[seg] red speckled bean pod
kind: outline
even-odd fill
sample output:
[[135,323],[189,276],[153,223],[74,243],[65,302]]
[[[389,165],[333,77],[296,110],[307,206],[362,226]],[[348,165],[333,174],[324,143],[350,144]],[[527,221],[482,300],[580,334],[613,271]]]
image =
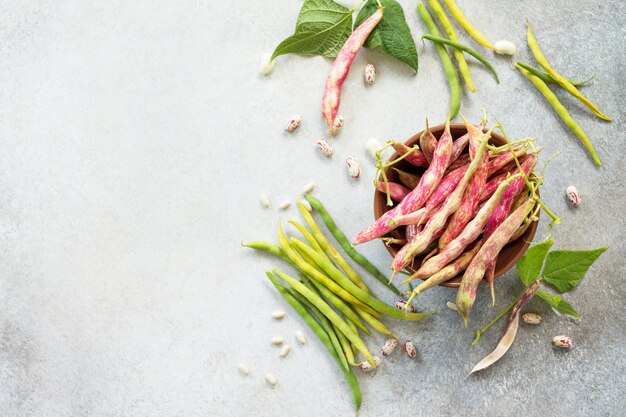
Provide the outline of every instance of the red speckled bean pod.
[[[524,188],[525,184],[524,178],[520,177],[512,182],[506,193],[487,222],[483,234],[485,240],[489,238],[500,224],[502,223],[509,214],[514,201]],[[529,154],[520,165],[526,176],[530,174],[537,162],[538,158],[536,154]],[[495,271],[495,265],[486,271],[486,278],[489,283],[493,302],[495,303],[494,283]]]
[[[475,173],[471,178],[464,193],[459,209],[454,212],[448,223],[444,232],[439,240],[438,247],[440,251],[450,242],[460,234],[476,212],[476,208],[479,201],[481,192],[487,180],[489,156],[484,152]],[[482,130],[475,126],[468,124],[468,131],[470,134],[470,154],[476,154],[476,144],[483,135]]]
[[334,62],[331,70],[327,79],[322,102],[322,113],[327,123],[329,135],[333,135],[337,132],[334,124],[340,103],[341,88],[344,81],[347,76],[353,61],[363,44],[370,34],[380,21],[383,15],[383,9],[379,9],[367,19],[352,33],[343,46]]
[[399,178],[399,182],[404,186],[412,190],[418,185],[420,180],[420,176],[403,171],[396,168],[391,168],[398,173]]
[[471,221],[457,237],[446,245],[437,255],[427,260],[413,276],[417,278],[427,278],[436,273],[450,262],[459,256],[467,246],[473,242],[482,232],[485,224],[496,208],[505,194],[508,187],[510,187],[510,180],[500,184],[492,196]]
[[459,312],[463,318],[466,326],[468,317],[475,301],[477,288],[485,273],[490,267],[494,266],[499,253],[535,206],[535,199],[529,199],[515,211],[503,222],[500,225],[488,239],[484,240],[483,245],[472,261],[464,274],[458,291],[456,304]]
[[413,165],[424,168],[428,168],[429,163],[424,155],[420,150],[414,149],[400,142],[395,142],[393,145],[395,152],[402,156],[408,153],[410,154],[404,158],[406,161]]
[[453,149],[450,163],[452,164],[455,161],[461,156],[461,154],[465,148],[469,140],[469,133],[466,133],[466,134],[457,139],[453,142]]
[[471,178],[481,163],[489,136],[485,134],[477,151],[476,156],[466,171],[464,176],[459,183],[454,191],[448,198],[442,209],[431,218],[415,241],[407,244],[395,255],[392,267],[395,273],[399,272],[412,262],[413,258],[418,254],[423,252],[434,239],[443,232],[448,218],[453,212],[459,208],[463,194]]
[[396,218],[415,211],[422,207],[426,201],[437,187],[441,181],[444,172],[449,163],[452,149],[452,139],[449,132],[449,123],[447,123],[444,133],[438,142],[435,151],[432,162],[421,178],[418,186],[407,195],[398,206],[387,212],[382,216],[371,226],[357,234],[353,241],[353,244],[360,244],[384,235],[398,226]]
[[[399,184],[392,182],[388,182],[389,190],[391,198],[395,201],[398,202],[402,201],[411,191],[411,190]],[[387,188],[385,183],[379,183],[376,189],[383,193],[387,193]]]

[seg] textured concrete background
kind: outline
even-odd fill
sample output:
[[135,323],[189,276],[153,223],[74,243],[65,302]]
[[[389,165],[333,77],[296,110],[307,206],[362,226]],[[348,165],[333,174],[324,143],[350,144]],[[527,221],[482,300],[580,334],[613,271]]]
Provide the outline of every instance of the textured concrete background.
[[[327,161],[312,146],[325,132],[319,111],[322,88],[331,62],[323,58],[281,57],[269,78],[257,74],[259,57],[292,31],[300,1],[32,1],[0,1],[0,416],[336,416],[353,414],[352,398],[342,376],[310,332],[308,345],[299,347],[292,336],[303,324],[268,284],[263,272],[280,263],[239,247],[241,240],[275,239],[279,201],[296,198],[305,184],[315,180],[317,193],[349,236],[372,220],[371,162],[363,149],[368,137],[404,139],[422,129],[424,117],[442,123],[448,104],[447,86],[432,46],[419,44],[420,68],[416,78],[409,69],[372,50],[359,55],[345,87],[341,111],[346,117],[346,129],[333,143],[335,155]],[[518,59],[531,60],[524,39],[524,17],[528,17],[546,54],[562,72],[576,79],[597,74],[583,91],[615,120],[603,123],[561,91],[557,93],[592,138],[605,165],[596,169],[578,142],[529,83],[510,67],[508,58],[490,56],[502,79],[499,86],[481,66],[470,63],[478,93],[464,92],[462,112],[477,121],[482,106],[515,137],[534,136],[546,147],[542,159],[560,150],[549,169],[541,196],[566,221],[554,229],[555,248],[610,247],[576,291],[565,296],[585,318],[579,322],[557,316],[535,299],[528,307],[544,314],[545,322],[535,328],[521,327],[513,348],[493,369],[464,380],[472,366],[495,346],[505,323],[492,328],[475,348],[469,347],[473,334],[522,290],[514,272],[497,281],[497,307],[488,306],[488,291],[483,287],[468,330],[445,304],[456,292],[438,287],[419,299],[421,309],[441,309],[432,319],[410,324],[386,321],[399,335],[416,340],[420,359],[412,362],[398,352],[374,376],[360,375],[364,399],[361,416],[486,416],[623,416],[625,379],[624,258],[624,165],[625,8],[623,1],[496,1],[458,0],[467,15],[491,40],[510,39],[519,47]],[[351,153],[363,160],[363,178],[356,182],[347,177],[342,160]],[[381,243],[373,242],[361,248],[379,267],[386,268],[390,260]],[[360,74],[366,61],[376,63],[380,74],[373,88],[364,87]],[[423,32],[413,1],[402,1],[415,39]],[[584,203],[575,211],[567,206],[564,190],[571,183],[579,187]],[[269,342],[272,336],[285,336],[295,350],[282,360]],[[550,339],[559,333],[573,336],[576,348],[567,352],[552,349]],[[294,135],[286,135],[281,128],[291,113],[303,113],[304,123]],[[267,371],[275,372],[280,384],[272,391],[262,378]],[[281,323],[271,320],[270,312],[281,307],[289,313]],[[261,192],[271,196],[272,208],[264,211],[258,202]],[[390,303],[395,299],[370,279],[377,294]],[[253,372],[245,379],[236,368],[243,360]],[[299,218],[293,207],[281,216]],[[383,338],[367,341],[376,350]],[[546,235],[545,217],[538,236]]]

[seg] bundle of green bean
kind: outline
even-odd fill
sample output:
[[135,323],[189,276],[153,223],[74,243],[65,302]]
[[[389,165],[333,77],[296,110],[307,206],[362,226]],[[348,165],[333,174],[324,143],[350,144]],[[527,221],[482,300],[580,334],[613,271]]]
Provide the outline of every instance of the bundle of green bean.
[[522,62],[518,62],[514,65],[540,92],[554,109],[557,114],[581,141],[587,149],[595,163],[599,166],[603,166],[601,162],[586,134],[580,126],[573,118],[554,93],[550,89],[546,83],[557,84],[588,107],[596,116],[605,121],[612,121],[612,119],[603,113],[576,88],[593,78],[593,77],[581,82],[574,82],[566,78],[557,72],[543,54],[536,39],[531,30],[529,22],[527,28],[527,42],[538,64],[546,71],[545,73],[540,70]]
[[[277,269],[266,274],[279,292],[294,309],[298,312],[324,345],[344,373],[352,391],[357,411],[361,403],[361,394],[359,386],[350,366],[360,366],[365,370],[377,367],[378,358],[371,354],[361,336],[360,332],[370,335],[370,327],[381,334],[397,339],[399,338],[379,320],[384,315],[405,320],[420,320],[431,314],[410,312],[405,308],[390,306],[375,297],[356,271],[341,254],[330,243],[304,205],[299,202],[299,208],[308,228],[294,221],[289,221],[301,234],[305,241],[294,237],[288,238],[280,225],[278,234],[279,246],[263,241],[247,242],[244,246],[270,253],[282,259],[299,272],[299,280]],[[329,231],[348,255],[396,294],[401,294],[377,268],[351,246],[347,238],[336,225],[320,201],[308,194],[306,199],[314,210],[319,213]],[[365,360],[358,363],[355,359],[355,353],[360,353]]]

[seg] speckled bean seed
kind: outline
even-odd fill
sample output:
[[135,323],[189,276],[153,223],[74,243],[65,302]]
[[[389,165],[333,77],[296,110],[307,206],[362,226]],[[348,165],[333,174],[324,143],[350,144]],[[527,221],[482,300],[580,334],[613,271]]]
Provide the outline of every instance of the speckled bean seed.
[[365,83],[369,85],[373,85],[376,79],[376,69],[374,65],[372,64],[368,64],[365,66],[364,73],[364,79]]
[[416,357],[417,355],[417,350],[411,340],[407,340],[404,344],[404,350],[408,357],[412,359]]
[[373,369],[374,369],[372,365],[366,360],[361,363],[361,370],[364,372],[369,372]]
[[573,206],[577,206],[580,204],[581,200],[580,194],[576,187],[572,185],[571,185],[566,189],[566,193],[569,200]]
[[329,157],[333,154],[333,150],[326,140],[322,139],[319,140],[314,143],[319,147],[321,151],[324,156]]
[[566,336],[555,336],[552,341],[555,346],[562,348],[568,349],[572,348],[573,344],[572,340],[570,337]]
[[340,115],[337,115],[334,122],[333,123],[333,136],[337,135],[341,130],[343,127],[345,120],[344,116]]
[[542,320],[541,316],[537,313],[529,312],[530,313],[525,313],[522,317],[523,322],[527,324],[531,324],[534,325],[539,324]]
[[289,132],[293,132],[294,131],[299,127],[302,122],[302,116],[298,114],[292,116],[291,117],[284,127],[285,131]]
[[396,347],[398,343],[398,340],[394,338],[391,338],[386,340],[382,348],[381,349],[381,354],[384,356],[389,356],[393,352]]
[[405,310],[405,308],[407,312],[413,313],[416,311],[414,307],[411,305],[407,305],[407,302],[404,300],[399,300],[395,303],[395,307],[401,310]]
[[349,156],[346,160],[346,164],[348,171],[349,175],[353,178],[358,179],[360,176],[360,163],[355,157],[351,156]]

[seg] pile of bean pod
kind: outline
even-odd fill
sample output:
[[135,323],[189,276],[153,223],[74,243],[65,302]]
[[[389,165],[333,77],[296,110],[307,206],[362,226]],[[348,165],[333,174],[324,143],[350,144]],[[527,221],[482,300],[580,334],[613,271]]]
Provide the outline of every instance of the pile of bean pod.
[[[498,147],[488,144],[492,129],[484,133],[484,125],[474,125],[466,121],[467,133],[456,140],[452,139],[448,122],[440,138],[436,138],[427,127],[419,140],[419,145],[412,148],[395,142],[394,147],[401,158],[413,165],[420,175],[397,169],[399,183],[387,182],[378,184],[378,190],[389,194],[396,204],[373,224],[356,235],[353,241],[355,245],[385,236],[394,231],[393,242],[402,244],[392,263],[393,275],[413,265],[416,256],[424,256],[423,261],[404,282],[419,278],[425,280],[411,292],[411,299],[430,288],[463,274],[457,298],[456,307],[466,323],[475,299],[477,287],[484,277],[490,284],[493,298],[493,285],[496,260],[504,246],[522,236],[533,221],[537,219],[539,209],[543,207],[552,216],[538,197],[537,191],[542,179],[533,173],[539,151],[528,139]],[[467,146],[470,152],[462,153]]]
[[[254,241],[243,245],[248,247],[267,252],[281,259],[300,273],[298,279],[278,269],[265,273],[279,292],[304,320],[324,345],[343,372],[351,388],[357,410],[361,403],[361,393],[358,382],[350,366],[358,366],[365,371],[375,369],[380,363],[380,358],[371,354],[361,336],[372,334],[370,329],[390,337],[381,350],[383,356],[389,355],[397,343],[398,337],[380,320],[384,315],[403,320],[421,320],[431,313],[418,313],[409,305],[402,303],[395,306],[388,305],[374,296],[359,274],[336,248],[332,246],[304,204],[300,201],[298,205],[307,227],[293,220],[288,221],[305,239],[287,236],[280,225],[277,245],[263,241]],[[345,234],[339,229],[321,202],[313,196],[306,195],[307,202],[321,217],[329,231],[347,255],[360,265],[379,281],[396,294],[401,294],[379,270],[362,255],[353,248]],[[412,343],[408,340],[403,346],[409,357],[415,357],[416,351]],[[355,356],[360,352],[364,361],[357,361]]]

